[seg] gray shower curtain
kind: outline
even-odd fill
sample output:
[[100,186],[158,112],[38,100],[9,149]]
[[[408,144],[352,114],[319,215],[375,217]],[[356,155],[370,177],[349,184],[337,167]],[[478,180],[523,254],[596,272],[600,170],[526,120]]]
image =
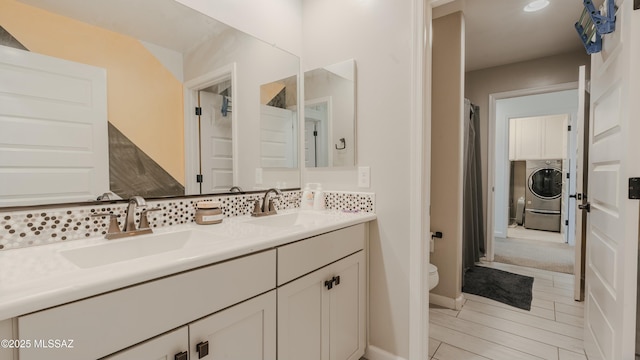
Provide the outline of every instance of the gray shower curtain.
[[463,271],[474,266],[475,263],[479,261],[481,254],[484,254],[485,237],[483,217],[482,188],[480,144],[479,107],[475,106],[467,99],[465,99],[464,113],[464,158],[463,181]]

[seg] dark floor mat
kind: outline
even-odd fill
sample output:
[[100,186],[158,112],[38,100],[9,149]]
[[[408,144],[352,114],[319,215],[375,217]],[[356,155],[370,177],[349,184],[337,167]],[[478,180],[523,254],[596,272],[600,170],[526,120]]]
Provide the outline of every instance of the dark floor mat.
[[463,292],[488,298],[494,300],[522,309],[527,310],[531,309],[533,278],[487,267],[476,266],[467,270],[464,275],[464,281]]

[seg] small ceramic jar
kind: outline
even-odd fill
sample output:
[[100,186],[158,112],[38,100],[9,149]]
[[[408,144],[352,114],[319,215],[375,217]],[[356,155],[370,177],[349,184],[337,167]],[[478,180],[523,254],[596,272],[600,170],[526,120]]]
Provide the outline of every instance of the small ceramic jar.
[[204,225],[216,224],[221,223],[224,217],[221,208],[221,203],[218,201],[204,201],[196,203],[195,221],[197,224]]

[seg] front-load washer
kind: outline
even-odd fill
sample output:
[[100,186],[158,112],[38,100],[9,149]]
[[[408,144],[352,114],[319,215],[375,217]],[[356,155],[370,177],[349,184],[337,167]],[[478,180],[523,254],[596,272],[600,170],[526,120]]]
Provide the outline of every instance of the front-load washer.
[[527,184],[525,194],[525,215],[524,224],[525,228],[559,232],[561,225],[562,187],[563,183],[562,170],[562,160],[531,160],[526,162],[526,178]]

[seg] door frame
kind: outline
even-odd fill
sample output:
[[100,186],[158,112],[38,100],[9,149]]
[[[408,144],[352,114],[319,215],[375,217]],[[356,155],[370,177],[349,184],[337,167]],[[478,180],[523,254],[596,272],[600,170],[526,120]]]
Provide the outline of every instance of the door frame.
[[[331,96],[326,96],[328,97],[323,97],[306,100],[304,105],[305,107],[310,106],[321,104],[326,104],[326,136],[326,141],[324,145],[327,149],[327,163],[329,167],[333,166],[333,151],[332,147],[333,139],[333,133],[332,104],[332,100]],[[307,115],[305,110],[304,123],[306,124]]]
[[[193,175],[199,173],[199,160],[200,156],[199,145],[199,133],[197,123],[197,117],[194,110],[198,105],[198,91],[223,81],[231,80],[231,99],[235,102],[234,109],[238,109],[237,98],[237,83],[236,63],[234,62],[188,81],[184,85],[184,142],[185,164],[185,195],[200,194],[200,188]],[[238,120],[237,111],[231,111],[232,131],[232,148],[233,184],[238,184]]]
[[485,256],[488,261],[494,261],[494,228],[495,208],[494,195],[496,163],[495,164],[496,144],[495,132],[496,130],[496,123],[497,101],[505,99],[550,93],[568,90],[573,90],[578,88],[578,81],[540,87],[530,88],[489,94],[488,140],[487,169],[487,197],[486,235],[486,251]]

